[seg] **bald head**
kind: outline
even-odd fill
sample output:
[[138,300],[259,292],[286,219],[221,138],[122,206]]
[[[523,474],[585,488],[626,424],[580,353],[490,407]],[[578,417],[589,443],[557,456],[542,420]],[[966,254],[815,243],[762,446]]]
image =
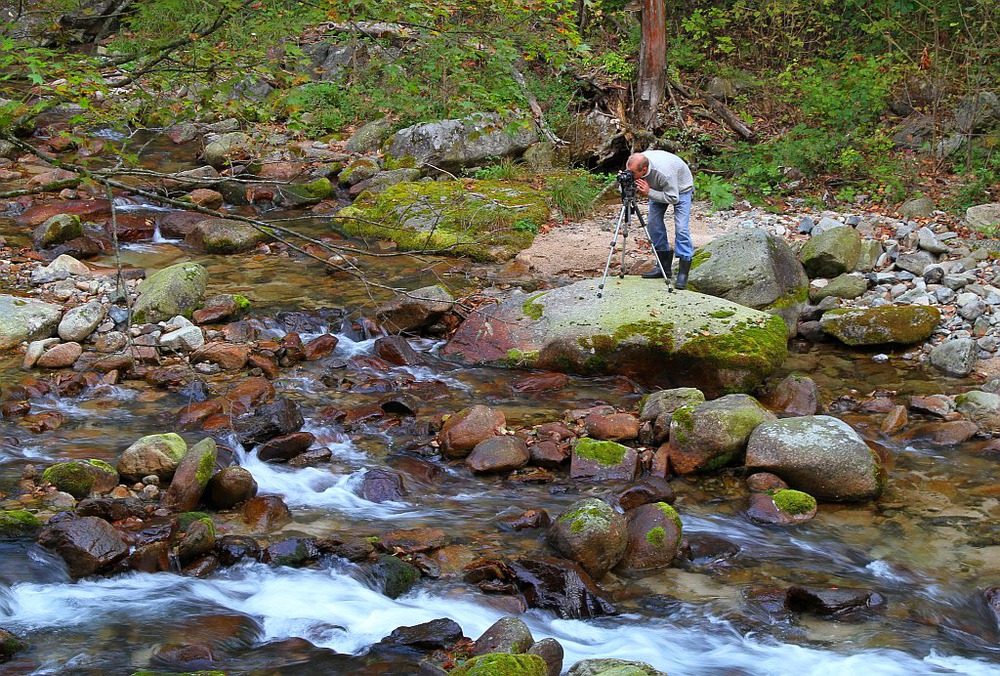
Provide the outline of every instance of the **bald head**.
[[645,175],[649,167],[648,159],[641,153],[635,153],[630,155],[625,166],[628,170],[632,171],[635,176],[640,177]]

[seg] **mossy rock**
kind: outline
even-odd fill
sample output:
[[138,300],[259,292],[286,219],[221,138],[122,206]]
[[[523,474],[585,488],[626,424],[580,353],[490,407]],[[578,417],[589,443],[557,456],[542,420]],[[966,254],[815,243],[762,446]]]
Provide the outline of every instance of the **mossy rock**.
[[624,516],[606,503],[596,498],[585,498],[572,504],[555,519],[547,532],[547,542],[560,554],[578,563],[590,575],[597,580],[620,561],[625,552],[628,541],[628,533]]
[[61,491],[68,493],[79,500],[93,493],[102,493],[110,491],[118,485],[119,476],[116,470],[108,464],[100,460],[91,459],[89,460],[74,460],[55,464],[46,469],[41,476],[42,481],[51,484]]
[[188,262],[174,265],[152,274],[137,286],[138,296],[133,311],[134,320],[139,323],[163,321],[179,315],[189,317],[200,304],[208,283],[208,272],[204,267],[196,263]]
[[811,238],[804,244],[799,254],[803,266],[809,278],[832,278],[855,269],[861,254],[861,236],[854,228],[847,226],[833,228]]
[[42,525],[36,516],[27,510],[4,510],[0,512],[0,538],[13,538],[33,535]]
[[210,218],[196,223],[191,231],[185,238],[185,243],[211,254],[234,254],[250,250],[260,243],[270,240],[271,236],[266,232],[245,222],[226,219]]
[[545,660],[538,655],[528,654],[489,653],[471,658],[448,673],[458,676],[545,676],[547,672],[547,666]]
[[815,511],[817,507],[816,499],[807,493],[792,489],[785,489],[775,492],[772,496],[775,505],[782,511],[793,516],[798,516],[811,513]]
[[861,309],[836,309],[828,311],[820,318],[823,331],[837,338],[845,344],[853,346],[884,344],[888,343],[911,344],[926,340],[940,323],[941,315],[937,307],[930,306],[910,305],[906,306],[889,306]]
[[402,249],[410,251],[429,251],[447,255],[466,256],[478,261],[506,261],[530,245],[538,228],[547,221],[549,210],[545,200],[538,190],[527,184],[487,181],[466,180],[462,181],[405,182],[394,185],[377,194],[363,192],[353,205],[339,212],[335,223],[348,235],[392,240]]
[[287,207],[300,207],[318,203],[332,194],[333,187],[329,179],[325,176],[308,183],[287,185],[279,187],[278,191],[281,197],[281,203]]

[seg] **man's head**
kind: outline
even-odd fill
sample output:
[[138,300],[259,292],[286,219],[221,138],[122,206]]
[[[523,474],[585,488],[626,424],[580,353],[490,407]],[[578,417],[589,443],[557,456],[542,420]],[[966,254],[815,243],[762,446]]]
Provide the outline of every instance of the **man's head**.
[[645,176],[649,168],[649,162],[643,153],[634,153],[627,159],[626,167],[637,178]]

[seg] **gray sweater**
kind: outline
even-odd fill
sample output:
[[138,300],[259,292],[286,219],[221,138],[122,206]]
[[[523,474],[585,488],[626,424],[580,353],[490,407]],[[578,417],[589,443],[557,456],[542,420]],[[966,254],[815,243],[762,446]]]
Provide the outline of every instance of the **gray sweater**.
[[692,191],[694,187],[692,174],[687,164],[677,155],[665,151],[655,150],[649,150],[642,153],[649,160],[649,171],[646,176],[642,177],[649,185],[649,200],[671,204],[677,204],[680,194]]

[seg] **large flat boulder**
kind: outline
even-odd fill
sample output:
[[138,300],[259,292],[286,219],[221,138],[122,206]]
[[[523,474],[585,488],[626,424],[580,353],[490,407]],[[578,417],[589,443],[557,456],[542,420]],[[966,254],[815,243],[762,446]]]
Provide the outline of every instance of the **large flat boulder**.
[[821,319],[822,330],[851,346],[884,344],[888,343],[911,344],[928,339],[941,320],[940,312],[936,307],[930,306],[906,305],[908,306],[884,306],[875,308],[835,309],[826,312]]
[[589,374],[620,374],[652,387],[696,386],[710,396],[753,390],[787,358],[786,326],[780,318],[721,299],[689,291],[668,292],[660,281],[630,277],[608,280],[601,298],[597,298],[599,280],[588,280],[531,295],[516,290],[498,304],[483,307],[463,322],[442,353],[467,363],[519,367],[528,366],[553,371]]
[[463,119],[449,119],[415,125],[396,132],[387,143],[388,154],[397,157],[413,157],[419,165],[428,164],[438,168],[454,170],[492,158],[517,157],[539,139],[533,123],[524,120],[507,122],[494,115],[476,114]]
[[62,316],[62,308],[49,303],[8,295],[0,295],[0,351],[14,348],[22,342],[47,338],[55,334]]

